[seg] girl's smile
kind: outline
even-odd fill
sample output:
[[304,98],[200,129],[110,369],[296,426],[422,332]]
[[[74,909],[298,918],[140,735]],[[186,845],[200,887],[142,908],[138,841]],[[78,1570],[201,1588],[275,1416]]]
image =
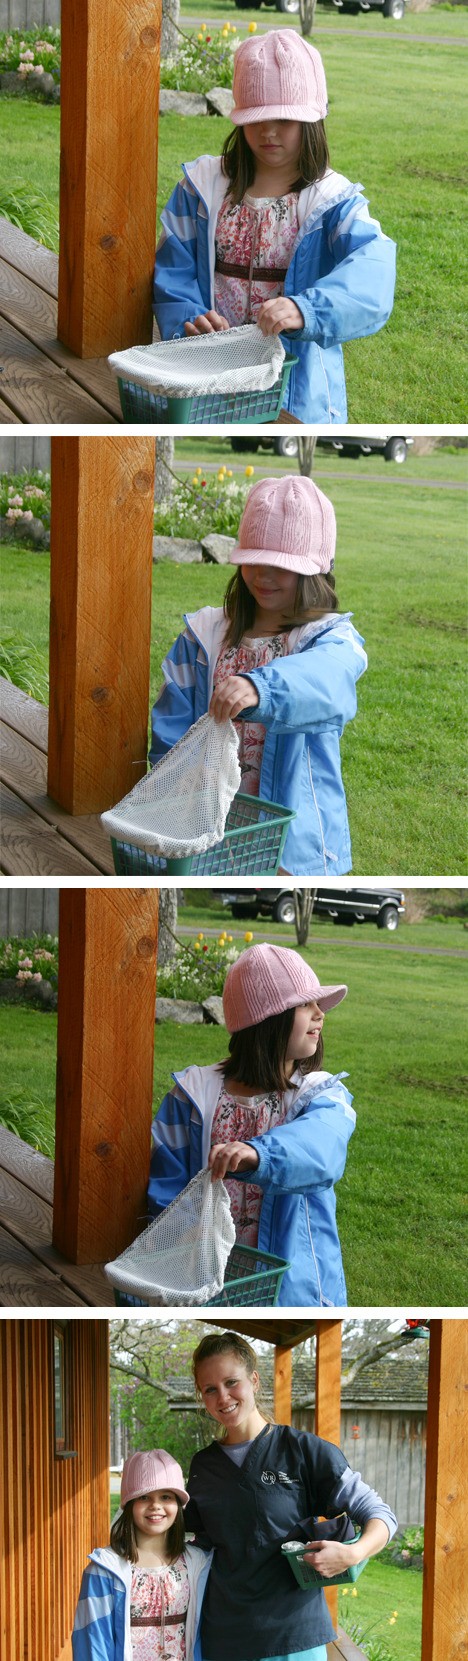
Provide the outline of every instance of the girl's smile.
[[261,563],[241,565],[242,576],[247,589],[254,599],[261,619],[262,613],[268,614],[269,623],[276,619],[281,623],[282,616],[292,612],[294,606],[297,587],[297,574],[282,567],[269,566]]
[[171,1491],[161,1491],[157,1490],[135,1499],[133,1507],[133,1518],[137,1535],[152,1536],[167,1533],[174,1522],[177,1515],[178,1507],[177,1499]]
[[315,1054],[323,1027],[324,1013],[315,1001],[296,1008],[294,1021],[288,1044],[286,1055],[287,1062],[291,1063],[302,1060]]

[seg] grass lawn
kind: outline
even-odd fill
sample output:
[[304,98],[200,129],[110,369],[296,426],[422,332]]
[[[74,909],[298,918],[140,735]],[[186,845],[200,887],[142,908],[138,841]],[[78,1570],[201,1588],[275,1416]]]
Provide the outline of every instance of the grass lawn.
[[[464,787],[461,774],[465,745],[463,625],[460,600],[465,585],[464,492],[402,487],[398,471],[381,487],[370,466],[357,490],[353,463],[343,463],[343,474],[327,483],[338,519],[337,585],[342,610],[352,610],[356,625],[365,638],[370,668],[358,686],[358,718],[346,729],[342,743],[343,770],[349,803],[355,872],[364,875],[466,875],[467,859]],[[226,586],[226,572],[215,565],[178,566],[167,560],[155,566],[151,661],[151,703],[161,688],[161,661],[180,629],[183,616],[203,604],[220,605]],[[47,653],[49,557],[9,547],[2,550],[3,629],[27,634]],[[449,455],[444,465],[460,478],[465,457]]]
[[[467,1266],[461,1243],[465,1217],[465,1182],[460,1155],[466,1129],[466,1084],[464,1056],[465,963],[456,957],[428,957],[414,953],[356,950],[341,931],[330,930],[329,943],[317,945],[312,939],[303,953],[326,983],[346,981],[350,994],[326,1025],[326,1065],[333,1073],[346,1069],[358,1116],[356,1131],[350,1143],[346,1172],[337,1190],[338,1214],[350,1305],[464,1305]],[[0,1106],[13,1093],[22,1092],[25,1103],[38,1098],[44,1105],[40,1116],[50,1131],[54,1118],[56,1017],[16,1006],[0,1007],[0,1044],[3,1060]],[[202,1064],[223,1059],[227,1048],[225,1029],[212,1026],[187,1027],[165,1022],[157,1027],[154,1078],[155,1109],[169,1085],[171,1072],[193,1061]]]
[[[355,1619],[360,1623],[364,1633],[383,1639],[387,1642],[393,1661],[420,1661],[421,1643],[422,1573],[415,1570],[403,1570],[374,1557],[357,1583],[354,1596],[350,1588],[340,1588],[338,1620],[341,1625],[344,1618]],[[388,1625],[395,1610],[397,1617],[394,1625]]]
[[[397,301],[391,321],[380,335],[348,344],[345,350],[350,421],[430,422],[463,420],[462,367],[462,325],[464,203],[460,116],[464,56],[455,42],[466,23],[459,14],[433,13],[408,17],[397,27],[376,19],[383,32],[369,35],[367,17],[351,18],[352,31],[342,17],[328,20],[329,33],[319,37],[330,93],[329,138],[333,165],[355,181],[363,178],[372,213],[381,219],[385,232],[397,240],[399,252]],[[47,192],[55,222],[58,214],[59,110],[3,97],[0,101],[0,142],[6,181],[27,180]],[[181,158],[188,160],[207,150],[218,153],[230,124],[222,119],[173,116],[160,119],[158,212],[179,175]],[[436,39],[454,33],[454,43],[437,50],[419,38],[426,30]],[[227,6],[219,16],[234,16],[234,8]]]

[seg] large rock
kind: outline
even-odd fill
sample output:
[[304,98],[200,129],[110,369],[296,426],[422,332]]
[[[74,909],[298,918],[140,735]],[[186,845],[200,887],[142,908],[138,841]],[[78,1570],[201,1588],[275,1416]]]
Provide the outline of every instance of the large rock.
[[230,88],[216,86],[207,91],[206,95],[206,99],[208,106],[208,112],[218,114],[226,118],[230,117],[233,106],[233,94]]
[[156,1023],[167,1020],[183,1024],[203,1024],[203,1006],[193,1001],[163,997],[156,997]]
[[35,94],[39,92],[45,99],[53,99],[56,85],[53,75],[45,71],[41,76],[33,74],[25,76],[16,71],[4,71],[0,77],[0,90],[5,91],[22,93],[27,89]]
[[31,540],[39,552],[48,549],[50,545],[50,534],[40,519],[34,516],[31,520],[27,520],[23,517],[11,521],[5,517],[0,518],[0,539],[16,542],[24,539]]
[[45,1010],[55,1010],[57,1006],[57,991],[48,980],[44,979],[38,982],[32,980],[19,982],[16,978],[2,978],[0,980],[0,1000],[17,1003],[26,1002],[37,1004]]
[[229,564],[231,552],[235,544],[235,538],[217,533],[210,533],[202,538],[201,545],[203,556],[206,560],[222,564]]
[[212,995],[203,1001],[202,1008],[209,1022],[225,1026],[222,996],[216,995]]
[[166,558],[178,563],[202,562],[202,549],[200,543],[191,539],[166,536],[153,536],[153,563]]
[[208,111],[207,101],[204,96],[194,92],[186,92],[169,89],[161,88],[159,96],[159,114],[174,113],[185,115],[206,115]]

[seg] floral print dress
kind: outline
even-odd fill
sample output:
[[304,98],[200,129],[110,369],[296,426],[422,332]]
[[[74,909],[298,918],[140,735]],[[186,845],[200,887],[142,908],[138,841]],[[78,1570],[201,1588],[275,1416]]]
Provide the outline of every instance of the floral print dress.
[[163,1566],[159,1569],[149,1569],[135,1564],[132,1571],[130,1619],[133,1661],[186,1661],[185,1624],[189,1598],[189,1583],[186,1561],[183,1553],[174,1564]]
[[[237,646],[226,646],[219,655],[214,672],[214,688],[230,675],[247,674],[287,654],[288,644],[288,633],[244,640]],[[239,761],[241,772],[241,789],[245,794],[258,795],[265,738],[265,727],[260,723],[239,720],[234,723],[239,739]]]
[[[285,1098],[281,1092],[273,1091],[247,1098],[230,1094],[223,1084],[213,1118],[211,1138],[211,1147],[220,1142],[246,1141],[261,1135],[283,1122],[286,1116]],[[239,1182],[234,1179],[224,1178],[230,1201],[232,1215],[236,1230],[236,1239],[239,1244],[255,1248],[258,1243],[259,1221],[264,1192],[253,1182]]]
[[215,242],[216,255],[214,301],[215,308],[232,327],[254,322],[263,303],[283,293],[285,277],[299,229],[298,210],[299,192],[293,191],[281,197],[255,198],[246,193],[241,203],[235,204],[226,196],[218,215]]

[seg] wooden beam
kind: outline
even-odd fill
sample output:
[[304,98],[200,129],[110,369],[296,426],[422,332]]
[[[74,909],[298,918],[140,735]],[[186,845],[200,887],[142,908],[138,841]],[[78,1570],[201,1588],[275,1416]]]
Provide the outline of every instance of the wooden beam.
[[[341,1356],[342,1340],[341,1336],[342,1322],[335,1320],[318,1320],[316,1324],[316,1371],[315,1394],[315,1434],[339,1446],[341,1431]],[[338,1617],[338,1587],[332,1587],[324,1591],[331,1617],[336,1628]]]
[[117,436],[107,437],[55,437],[52,442],[50,693],[48,792],[70,814],[100,812],[120,799],[147,770],[155,439]]
[[151,284],[156,240],[157,153],[161,0],[67,0],[62,17],[60,212],[58,338],[81,358],[104,356],[120,348],[152,340]]
[[274,1418],[280,1424],[291,1425],[292,1417],[292,1348],[288,1345],[276,1345],[274,1356]]
[[155,1013],[158,894],[155,888],[63,889],[60,896],[60,957],[57,1061],[57,1105],[53,1245],[73,1263],[103,1262],[118,1254],[134,1238],[146,1216],[146,1191],[149,1169],[153,1082],[154,1017]]
[[468,1463],[468,1324],[467,1320],[446,1319],[431,1321],[428,1397],[423,1599],[422,1661],[460,1661],[467,1655],[466,1594],[468,1571],[468,1551],[466,1517],[466,1474]]

